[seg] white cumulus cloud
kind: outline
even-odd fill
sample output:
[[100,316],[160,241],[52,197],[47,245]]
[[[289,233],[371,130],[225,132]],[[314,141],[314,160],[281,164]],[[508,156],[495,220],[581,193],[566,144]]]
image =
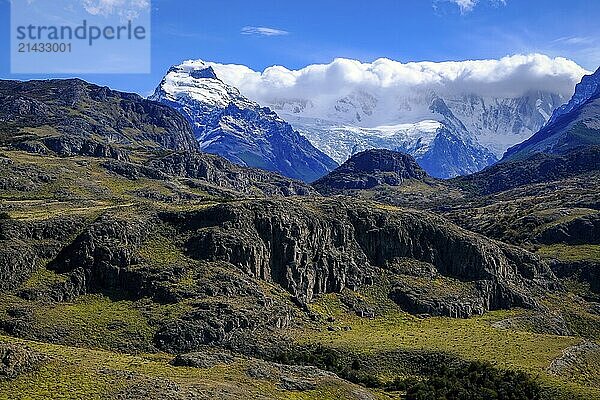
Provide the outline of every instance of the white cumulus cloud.
[[89,13],[93,15],[111,16],[115,15],[125,19],[135,19],[141,14],[139,13],[148,11],[150,6],[150,0],[83,0],[83,8]]
[[451,2],[455,3],[460,9],[462,13],[468,12],[472,10],[475,6],[477,4],[478,0],[451,0]]
[[[507,97],[519,97],[530,91],[547,91],[569,96],[573,93],[574,85],[588,72],[572,60],[560,57],[553,58],[540,54],[506,56],[499,59],[437,62],[412,62],[404,63],[384,58],[377,59],[370,64],[351,59],[339,58],[328,64],[313,64],[297,70],[291,70],[282,66],[271,66],[262,71],[255,71],[243,65],[210,63],[218,76],[227,83],[239,88],[242,93],[254,100],[267,104],[280,99],[307,99],[314,100],[341,97],[354,92],[365,91],[379,97],[405,95],[413,91],[422,93],[428,90],[441,94],[474,94],[482,96]],[[190,68],[203,66],[205,62],[189,60],[181,64]]]
[[[457,4],[455,5],[459,7],[461,14],[465,14],[471,12],[480,1],[481,0],[434,0],[434,8],[436,3],[442,1]],[[506,0],[485,0],[494,5],[506,5]]]
[[290,34],[287,31],[279,29],[266,27],[261,27],[247,26],[242,28],[240,33],[244,35],[249,35],[272,36],[281,36]]

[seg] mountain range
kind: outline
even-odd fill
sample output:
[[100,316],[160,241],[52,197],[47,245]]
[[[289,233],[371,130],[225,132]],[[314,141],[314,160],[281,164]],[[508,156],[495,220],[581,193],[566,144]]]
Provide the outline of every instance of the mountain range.
[[[356,152],[370,148],[384,148],[410,153],[433,177],[446,178],[476,172],[496,162],[502,155],[506,148],[527,138],[543,126],[554,109],[563,103],[563,97],[557,93],[537,92],[529,93],[517,98],[504,98],[484,97],[466,93],[454,96],[442,96],[430,91],[397,98],[392,106],[367,93],[356,93],[337,100],[331,107],[335,112],[313,116],[320,111],[311,110],[309,102],[281,101],[270,105],[320,149],[329,154],[338,162],[342,162]],[[378,122],[384,120],[386,124],[369,126],[369,116],[386,111],[394,116],[378,118]]]
[[[554,110],[565,102],[564,75],[548,76],[546,81],[555,82],[551,89],[525,83],[522,88],[507,90],[501,81],[478,81],[477,68],[487,68],[485,64],[429,63],[399,64],[389,60],[378,60],[371,64],[358,64],[354,60],[337,59],[330,64],[310,66],[298,71],[290,71],[282,67],[270,67],[261,74],[243,66],[220,64],[198,60],[185,62],[177,67],[193,71],[211,66],[216,75],[230,86],[240,85],[239,89],[261,105],[269,107],[320,150],[341,164],[353,154],[369,148],[384,148],[410,153],[431,176],[447,178],[476,172],[498,161],[508,148],[529,138],[547,122]],[[377,85],[368,82],[379,79]],[[522,68],[533,68],[525,63]],[[329,75],[332,84],[324,78]],[[568,80],[576,73],[571,71]],[[355,83],[364,78],[365,83]],[[353,74],[364,74],[353,78]],[[350,76],[340,78],[344,73]]]
[[[430,176],[413,155],[385,149],[368,149],[357,153],[310,185],[275,172],[248,167],[250,159],[240,159],[234,145],[251,150],[277,170],[303,162],[315,175],[319,157],[280,116],[258,106],[218,79],[210,66],[198,71],[172,71],[157,93],[161,103],[78,80],[0,81],[0,393],[7,398],[205,399],[331,399],[430,398],[584,400],[599,398],[600,320],[600,147],[594,145],[597,93],[589,76],[579,85],[571,103],[534,136],[525,151],[474,174],[445,180]],[[444,121],[428,120],[446,151],[466,127],[442,98],[429,104]],[[198,139],[198,132],[214,132],[215,148],[234,160],[202,151],[212,144]],[[273,157],[290,145],[295,156],[279,166]],[[194,89],[203,101],[186,98]]]

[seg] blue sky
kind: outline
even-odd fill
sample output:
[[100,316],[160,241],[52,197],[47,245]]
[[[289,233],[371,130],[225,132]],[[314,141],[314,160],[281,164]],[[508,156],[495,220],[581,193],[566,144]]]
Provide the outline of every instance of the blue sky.
[[[187,59],[201,59],[225,63],[240,63],[258,71],[275,64],[294,69],[315,63],[327,63],[340,56],[368,62],[383,57],[401,61],[435,61],[498,58],[510,54],[535,52],[570,58],[589,70],[596,69],[600,64],[600,27],[596,19],[600,12],[600,1],[590,0],[362,0],[304,0],[300,1],[248,0],[206,1],[188,0],[152,0],[152,72],[148,74],[77,75],[89,81],[146,95],[157,85],[168,68]],[[0,32],[0,77],[4,79],[26,79],[51,77],[47,75],[10,75],[9,53],[10,4],[8,0],[0,0],[1,27]],[[87,0],[99,2],[116,0]]]

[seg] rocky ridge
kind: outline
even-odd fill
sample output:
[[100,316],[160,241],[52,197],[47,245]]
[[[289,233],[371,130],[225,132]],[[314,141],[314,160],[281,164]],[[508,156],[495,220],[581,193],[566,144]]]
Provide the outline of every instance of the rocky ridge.
[[[531,254],[466,232],[431,214],[407,210],[392,212],[379,211],[368,204],[353,204],[337,201],[326,201],[310,206],[302,202],[265,200],[219,205],[193,212],[161,213],[149,220],[132,219],[124,220],[106,216],[93,223],[70,245],[62,249],[51,265],[57,272],[70,274],[77,290],[96,290],[104,288],[119,288],[137,296],[150,295],[162,299],[173,299],[179,296],[159,282],[164,279],[150,270],[132,267],[144,263],[137,252],[157,224],[175,229],[178,244],[186,256],[201,263],[226,263],[247,276],[280,286],[292,295],[299,304],[306,304],[319,294],[341,292],[345,287],[354,290],[372,283],[381,270],[392,268],[398,259],[409,259],[430,264],[435,274],[471,284],[476,307],[460,307],[460,299],[453,308],[434,307],[440,315],[467,316],[489,310],[515,307],[536,307],[536,293],[557,289],[559,285],[547,265]],[[190,267],[186,263],[171,266],[171,274],[182,274]],[[200,344],[224,339],[222,335],[194,338]],[[429,293],[414,297],[415,304],[423,304]],[[408,311],[421,313],[419,307],[408,307]],[[260,323],[247,317],[245,324]]]
[[574,149],[583,148],[592,145],[600,145],[600,87],[600,68],[595,73],[584,77],[576,87],[574,95],[569,102],[556,110],[547,124],[543,126],[540,130],[527,140],[508,149],[503,157],[502,161],[521,159],[535,153],[563,154]]
[[127,159],[129,150],[144,150],[163,149],[197,151],[199,147],[190,131],[187,121],[176,112],[168,107],[146,100],[135,94],[122,93],[88,83],[78,79],[65,80],[17,81],[0,81],[0,137],[3,143],[26,151],[41,154],[57,154],[63,156],[78,155],[119,159]]
[[254,168],[243,167],[236,165],[221,157],[204,153],[176,152],[167,155],[151,157],[141,165],[124,161],[107,161],[102,164],[107,170],[133,180],[143,177],[167,181],[177,178],[187,178],[191,179],[185,182],[188,186],[201,188],[211,193],[216,189],[225,189],[233,192],[229,193],[218,190],[213,194],[228,197],[235,197],[240,195],[267,196],[297,196],[313,195],[317,192],[310,186],[303,182],[284,177],[276,173]]
[[347,190],[368,190],[380,185],[399,186],[408,180],[432,180],[418,164],[412,156],[402,153],[389,150],[367,150],[354,155],[346,162],[324,177],[311,184],[321,193],[326,195]]

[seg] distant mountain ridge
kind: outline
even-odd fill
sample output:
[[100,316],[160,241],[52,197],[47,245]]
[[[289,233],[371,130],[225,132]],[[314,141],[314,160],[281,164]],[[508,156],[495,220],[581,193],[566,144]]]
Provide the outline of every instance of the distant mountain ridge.
[[[168,106],[145,99],[135,94],[116,91],[77,79],[54,79],[34,81],[0,81],[0,145],[12,150],[17,149],[43,156],[78,157],[92,157],[106,160],[98,161],[103,169],[133,181],[143,178],[167,182],[176,178],[183,178],[186,185],[225,195],[239,194],[287,196],[313,194],[314,190],[305,183],[293,180],[272,172],[235,165],[219,156],[201,153],[189,122],[179,112]],[[0,182],[0,186],[13,187],[19,179]],[[21,171],[19,180],[28,174]]]
[[273,111],[247,99],[235,88],[222,82],[209,65],[196,63],[193,67],[183,65],[172,67],[168,72],[150,99],[166,104],[180,111],[193,125],[195,135],[203,152],[220,155],[237,164],[273,171],[292,178],[309,182],[317,179],[336,167],[337,163],[316,148]]
[[465,189],[470,192],[481,195],[486,195],[496,193],[531,184],[555,181],[590,172],[600,171],[600,146],[585,146],[560,154],[535,153],[523,159],[517,159],[499,163],[475,174],[455,178],[446,182]]
[[556,110],[553,114],[548,123],[529,139],[508,149],[502,161],[523,158],[535,153],[562,154],[577,148],[593,145],[600,145],[600,68],[595,73],[584,77],[576,87],[575,92],[570,101]]
[[399,94],[393,103],[381,100],[366,92],[355,93],[341,98],[328,110],[315,109],[310,100],[280,99],[267,104],[303,133],[320,148],[323,149],[339,162],[343,162],[351,153],[353,144],[360,146],[377,145],[370,136],[352,134],[355,129],[377,133],[380,139],[390,148],[400,141],[427,141],[428,131],[419,129],[411,134],[399,135],[395,138],[390,137],[388,127],[399,125],[406,126],[428,120],[443,122],[445,115],[438,114],[431,109],[434,102],[442,100],[455,119],[460,121],[473,141],[479,144],[500,158],[508,147],[528,138],[546,123],[555,108],[564,103],[564,97],[555,93],[539,91],[529,92],[520,97],[498,97],[484,96],[471,93],[448,94],[425,91],[421,93]]

